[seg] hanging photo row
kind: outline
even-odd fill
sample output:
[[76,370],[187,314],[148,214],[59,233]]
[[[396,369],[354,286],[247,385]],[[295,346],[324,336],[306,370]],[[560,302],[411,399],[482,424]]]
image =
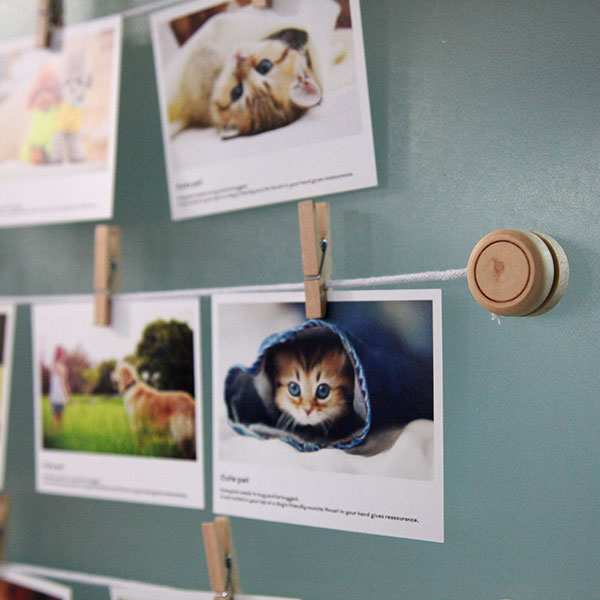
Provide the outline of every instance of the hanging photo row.
[[[248,0],[195,0],[151,14],[153,48],[160,110],[155,119],[161,123],[172,219],[183,219],[374,186],[377,180],[359,2],[355,0],[275,0],[269,9],[255,9]],[[0,197],[0,227],[109,219],[113,214],[122,37],[122,19],[115,15],[64,28],[61,50],[35,48],[33,36],[0,42],[0,171],[3,181]]]
[[[203,399],[199,297],[185,297],[130,299],[125,295],[113,299],[111,326],[93,326],[93,302],[44,300],[31,306],[36,490],[43,493],[201,509],[205,507],[203,419],[209,401],[212,405],[212,509],[221,514],[358,532],[443,542],[443,424],[441,296],[440,290],[377,290],[369,291],[329,291],[326,318],[306,319],[303,292],[217,294],[212,297],[212,396]],[[3,449],[6,439],[15,307],[0,307]]]
[[[93,326],[94,304],[90,301],[34,302],[31,311],[37,492],[199,509],[205,508],[203,414],[212,403],[213,510],[228,515],[397,537],[443,541],[443,429],[441,297],[439,290],[330,292],[326,319],[305,319],[302,293],[225,294],[212,296],[212,395],[203,399],[199,297],[130,299],[124,295],[113,299],[110,327]],[[377,185],[359,0],[274,0],[268,9],[255,8],[249,0],[193,0],[153,12],[150,21],[159,110],[172,219],[178,220]],[[111,218],[113,212],[122,35],[122,17],[112,16],[64,28],[60,50],[35,48],[31,37],[0,43],[0,172],[3,181],[0,199],[0,227]],[[3,482],[15,307],[0,307],[0,449],[0,478]]]

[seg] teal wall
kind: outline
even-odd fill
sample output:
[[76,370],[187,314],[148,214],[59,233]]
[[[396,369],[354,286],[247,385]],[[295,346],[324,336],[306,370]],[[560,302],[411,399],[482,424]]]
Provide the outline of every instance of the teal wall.
[[[422,600],[592,600],[599,597],[599,352],[600,236],[598,198],[600,191],[600,1],[371,0],[362,2],[365,44],[380,187],[331,196],[335,279],[463,267],[472,248],[484,234],[501,227],[523,227],[549,233],[561,242],[571,262],[571,285],[563,302],[548,315],[527,319],[504,319],[499,327],[473,300],[463,280],[443,285],[445,442],[446,541],[443,545],[233,518],[244,589],[248,592],[298,597],[304,600],[378,598]],[[124,292],[298,281],[301,271],[295,202],[176,223],[170,222],[151,49],[145,17],[126,22],[114,222],[122,227]],[[17,321],[6,488],[13,497],[8,560],[207,590],[200,521],[213,518],[210,512],[38,495],[34,490],[32,381],[29,309],[21,306]],[[92,287],[93,223],[0,230],[0,294],[89,293]],[[0,3],[0,36],[5,37],[33,29],[33,17],[15,0]],[[208,301],[202,303],[205,439],[210,441],[210,326]],[[87,15],[78,2],[66,0],[71,20],[106,14],[135,4],[86,0]],[[78,587],[76,598],[108,598],[106,591]],[[206,446],[206,480],[210,506],[210,446]]]

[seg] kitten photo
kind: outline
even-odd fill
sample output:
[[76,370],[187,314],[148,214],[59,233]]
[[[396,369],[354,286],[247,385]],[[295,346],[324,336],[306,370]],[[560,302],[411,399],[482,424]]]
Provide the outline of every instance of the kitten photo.
[[383,452],[392,444],[406,425],[414,421],[433,421],[433,369],[432,356],[427,339],[430,317],[426,303],[418,306],[416,312],[423,321],[423,334],[417,341],[425,348],[409,344],[400,330],[390,326],[376,305],[355,303],[328,304],[328,320],[314,319],[301,322],[290,329],[277,331],[264,338],[258,349],[258,356],[253,364],[230,366],[224,379],[224,397],[228,421],[235,432],[263,439],[278,438],[303,452],[313,452],[328,447],[370,456]]
[[293,340],[275,347],[267,353],[265,360],[265,371],[273,388],[273,402],[281,413],[275,426],[279,429],[300,435],[305,439],[322,443],[338,441],[351,434],[363,424],[353,410],[354,388],[354,372],[350,359],[337,335],[331,331],[315,328],[300,332]]
[[308,32],[297,29],[284,29],[263,40],[241,44],[233,49],[228,57],[224,57],[215,47],[208,44],[200,46],[187,60],[175,97],[169,104],[168,115],[173,134],[190,127],[216,127],[221,137],[225,139],[241,135],[252,135],[287,125],[302,116],[306,111],[320,102],[322,95],[321,87],[311,67],[311,59],[307,48]]

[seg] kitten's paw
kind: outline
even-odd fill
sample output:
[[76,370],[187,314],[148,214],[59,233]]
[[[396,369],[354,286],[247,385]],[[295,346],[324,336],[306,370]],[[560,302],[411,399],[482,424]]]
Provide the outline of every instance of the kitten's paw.
[[229,139],[236,137],[240,135],[240,129],[234,126],[226,126],[225,127],[221,127],[218,131],[220,138],[224,140]]

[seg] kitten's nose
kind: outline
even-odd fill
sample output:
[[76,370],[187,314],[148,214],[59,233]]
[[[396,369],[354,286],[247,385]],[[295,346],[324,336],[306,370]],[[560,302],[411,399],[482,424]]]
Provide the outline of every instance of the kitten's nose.
[[309,415],[312,411],[312,407],[308,407],[310,408],[305,408],[304,410],[307,415]]

